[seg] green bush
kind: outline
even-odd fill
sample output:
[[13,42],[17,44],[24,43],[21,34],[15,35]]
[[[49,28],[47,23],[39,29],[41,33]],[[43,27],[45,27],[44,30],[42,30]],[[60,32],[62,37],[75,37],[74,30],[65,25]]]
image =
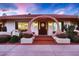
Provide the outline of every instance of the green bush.
[[32,34],[24,33],[26,34],[22,34],[22,37],[26,38],[30,38],[33,37],[33,34]]
[[0,35],[0,43],[5,43],[9,41],[11,37],[12,36],[6,35]]
[[64,33],[60,34],[55,35],[60,38],[68,38],[68,35]]
[[20,42],[18,41],[20,40],[18,36],[12,36],[9,42],[12,43]]
[[75,36],[71,38],[71,41],[75,43],[79,43],[79,36]]
[[72,36],[76,35],[74,31],[75,27],[76,26],[71,25],[67,27],[69,28],[66,29],[66,34],[70,35],[68,36],[74,35]]
[[71,42],[78,43],[79,43],[79,37],[77,36],[77,32],[74,32],[75,26],[74,25],[70,25],[70,26],[67,27],[69,28],[65,27],[66,34],[68,35],[68,38],[70,38]]

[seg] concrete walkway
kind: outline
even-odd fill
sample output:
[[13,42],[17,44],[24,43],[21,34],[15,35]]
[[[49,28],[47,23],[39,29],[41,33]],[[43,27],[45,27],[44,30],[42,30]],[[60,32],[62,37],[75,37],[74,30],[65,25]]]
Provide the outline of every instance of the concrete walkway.
[[3,56],[79,56],[79,45],[0,45],[0,55]]

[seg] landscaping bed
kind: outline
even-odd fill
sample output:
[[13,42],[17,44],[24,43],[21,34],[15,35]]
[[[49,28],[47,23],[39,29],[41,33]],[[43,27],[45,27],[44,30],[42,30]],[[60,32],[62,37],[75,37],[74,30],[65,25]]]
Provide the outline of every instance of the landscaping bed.
[[0,35],[0,43],[3,43],[10,42],[8,41],[12,38],[11,37],[10,35]]

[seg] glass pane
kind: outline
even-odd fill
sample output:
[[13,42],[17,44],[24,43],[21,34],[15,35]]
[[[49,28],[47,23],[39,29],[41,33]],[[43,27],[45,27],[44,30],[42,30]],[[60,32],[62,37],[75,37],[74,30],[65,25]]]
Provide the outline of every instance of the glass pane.
[[[57,26],[56,22],[53,22],[53,31],[56,31],[57,30]],[[61,31],[61,22],[59,22],[59,27]]]
[[18,22],[18,29],[21,30],[27,30],[28,28],[28,23],[26,22]]
[[53,26],[53,31],[56,31],[57,29],[57,25],[54,21]]
[[62,30],[62,26],[61,22],[59,22],[59,26],[60,30]]

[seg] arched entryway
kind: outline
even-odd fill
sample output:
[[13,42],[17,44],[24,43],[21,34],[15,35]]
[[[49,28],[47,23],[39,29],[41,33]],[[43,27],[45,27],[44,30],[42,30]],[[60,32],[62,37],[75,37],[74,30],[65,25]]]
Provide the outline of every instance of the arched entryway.
[[33,21],[39,18],[49,18],[55,21],[57,25],[57,29],[55,34],[60,33],[61,32],[59,28],[59,23],[55,17],[42,15],[43,16],[38,16],[34,18],[29,22],[28,27],[28,32],[31,33],[32,33],[31,26]]

